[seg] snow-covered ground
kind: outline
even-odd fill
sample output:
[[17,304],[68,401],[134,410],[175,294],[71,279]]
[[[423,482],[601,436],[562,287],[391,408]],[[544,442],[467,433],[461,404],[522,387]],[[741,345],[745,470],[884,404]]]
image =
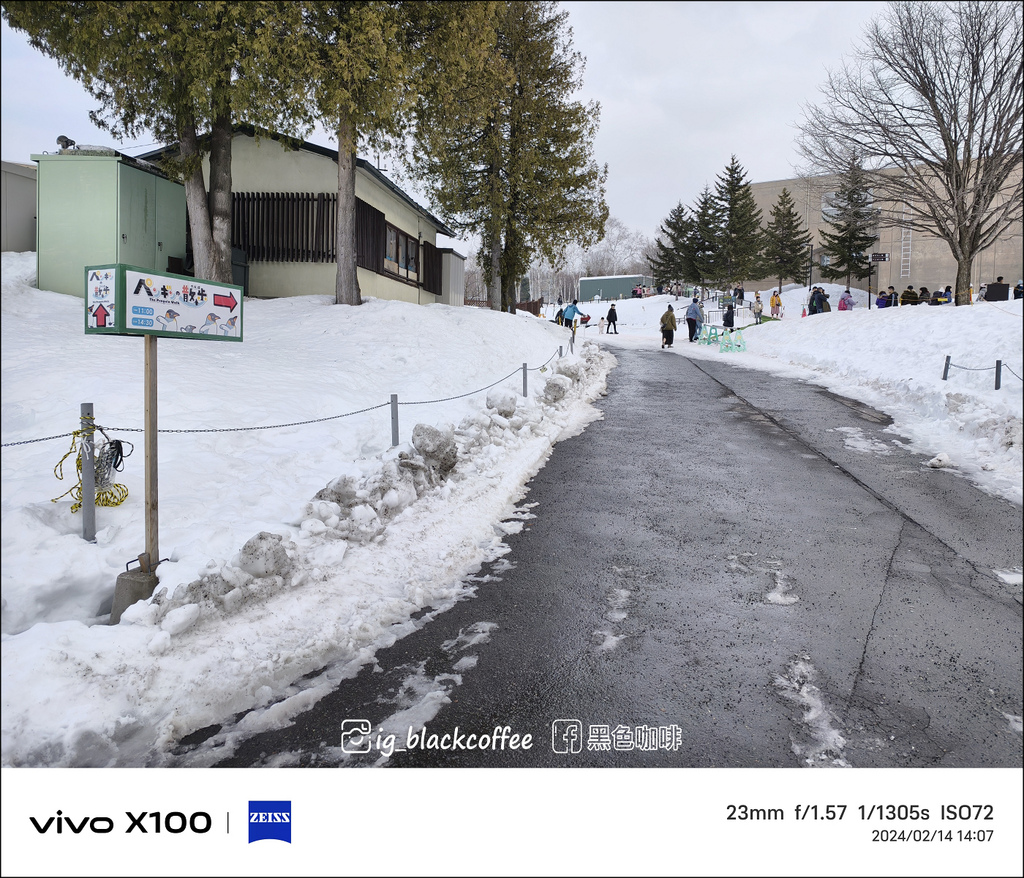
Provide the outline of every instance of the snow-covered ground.
[[[666,297],[619,301],[619,337],[587,328],[569,355],[566,330],[535,317],[371,300],[359,308],[336,307],[324,296],[246,303],[243,344],[164,339],[159,342],[159,426],[160,434],[160,583],[152,600],[131,607],[116,627],[105,624],[115,577],[145,548],[142,432],[143,354],[141,339],[84,335],[82,300],[33,288],[35,254],[3,254],[2,413],[3,766],[175,765],[169,750],[183,735],[214,724],[225,724],[216,743],[230,747],[233,736],[282,725],[373,659],[375,654],[473,589],[473,573],[506,550],[502,539],[532,515],[520,502],[526,482],[545,462],[554,443],[585,428],[599,413],[590,403],[603,393],[615,346],[658,347],[658,320],[670,300],[682,315],[689,300]],[[746,330],[743,354],[686,343],[684,330],[670,355],[720,359],[815,382],[890,413],[898,430],[937,463],[1020,505],[1022,499],[1022,302],[838,312],[800,319],[806,289],[784,291],[785,319]],[[96,543],[81,540],[81,517],[64,494],[74,477],[73,458],[64,463],[65,481],[54,479],[54,468],[67,451],[82,402],[90,402],[109,437],[136,444],[117,479],[130,493],[123,506],[98,509]],[[392,449],[389,397],[399,394],[401,443]],[[429,691],[414,715],[423,722],[443,703]],[[443,479],[444,437],[457,449],[457,466]],[[595,322],[608,311],[606,303],[583,305]],[[993,390],[995,360],[1004,362],[1002,390]],[[529,396],[522,397],[522,363],[528,363]],[[957,367],[941,380],[946,355]]]

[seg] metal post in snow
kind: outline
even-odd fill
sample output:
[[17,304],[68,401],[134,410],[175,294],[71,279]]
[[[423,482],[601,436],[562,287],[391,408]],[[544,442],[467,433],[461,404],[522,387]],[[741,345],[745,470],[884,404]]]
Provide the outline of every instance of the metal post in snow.
[[563,358],[563,346],[560,345],[558,349],[558,354],[559,358]]
[[1001,380],[1002,360],[997,360],[995,370],[995,389],[998,390],[1001,388]]
[[90,542],[95,542],[96,531],[95,512],[95,470],[94,411],[92,403],[82,403],[80,411],[82,438],[81,442],[82,476],[83,539]]
[[[527,367],[527,363],[524,362],[522,367],[523,379],[523,396],[528,398],[528,390]],[[997,388],[998,390],[998,383]]]
[[950,365],[951,356],[946,356],[945,360],[945,364],[942,377],[942,380],[948,380],[948,373]]
[[147,573],[154,570],[160,562],[159,545],[158,461],[158,398],[157,335],[145,335],[144,340],[144,367],[145,371],[144,386],[145,401],[144,405],[145,469],[145,539],[146,553],[149,557]]
[[398,394],[392,394],[390,398],[391,412],[392,440],[392,447],[398,446],[399,442],[398,400]]

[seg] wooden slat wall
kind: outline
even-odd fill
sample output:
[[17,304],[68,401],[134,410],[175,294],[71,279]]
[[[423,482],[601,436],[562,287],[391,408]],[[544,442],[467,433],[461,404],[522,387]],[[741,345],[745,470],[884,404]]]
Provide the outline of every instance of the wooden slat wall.
[[442,292],[442,272],[441,255],[437,248],[429,242],[423,241],[422,277],[424,290],[439,296]]
[[[259,193],[237,192],[233,194],[232,229],[232,246],[243,249],[247,253],[249,262],[304,262],[327,263],[337,261],[336,237],[337,233],[337,195],[332,193]],[[380,235],[378,262],[382,266],[383,236],[383,214],[357,200],[357,223],[362,206],[379,215]],[[372,243],[370,236],[364,235],[367,245]]]

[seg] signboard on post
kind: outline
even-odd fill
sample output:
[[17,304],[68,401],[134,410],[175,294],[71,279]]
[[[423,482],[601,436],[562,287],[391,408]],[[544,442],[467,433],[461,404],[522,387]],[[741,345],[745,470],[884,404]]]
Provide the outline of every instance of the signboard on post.
[[871,253],[871,262],[888,262],[890,259],[890,253]]
[[241,287],[172,274],[157,274],[151,270],[123,264],[86,267],[85,333],[138,336],[142,335],[242,342],[243,296]]
[[[85,334],[140,336],[144,337],[145,411],[145,507],[146,551],[139,557],[144,573],[149,575],[161,561],[159,551],[158,496],[157,338],[161,337],[242,342],[242,288],[226,284],[171,274],[158,274],[149,269],[118,263],[86,267]],[[114,607],[123,608],[138,598],[129,580],[120,578],[115,590]],[[123,588],[132,592],[126,598]]]

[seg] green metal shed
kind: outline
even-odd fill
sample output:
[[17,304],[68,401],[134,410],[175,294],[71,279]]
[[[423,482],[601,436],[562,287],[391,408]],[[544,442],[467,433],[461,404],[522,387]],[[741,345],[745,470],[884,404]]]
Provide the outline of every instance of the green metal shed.
[[37,190],[37,287],[84,297],[84,268],[89,265],[123,263],[162,272],[168,270],[168,257],[186,258],[186,205],[183,185],[168,179],[154,167],[109,149],[65,149],[56,154],[33,155],[32,160],[38,163]]
[[640,275],[628,275],[626,276],[611,276],[579,278],[579,301],[592,301],[599,296],[601,301],[624,299],[630,298],[635,287],[640,286],[654,287],[653,277]]

